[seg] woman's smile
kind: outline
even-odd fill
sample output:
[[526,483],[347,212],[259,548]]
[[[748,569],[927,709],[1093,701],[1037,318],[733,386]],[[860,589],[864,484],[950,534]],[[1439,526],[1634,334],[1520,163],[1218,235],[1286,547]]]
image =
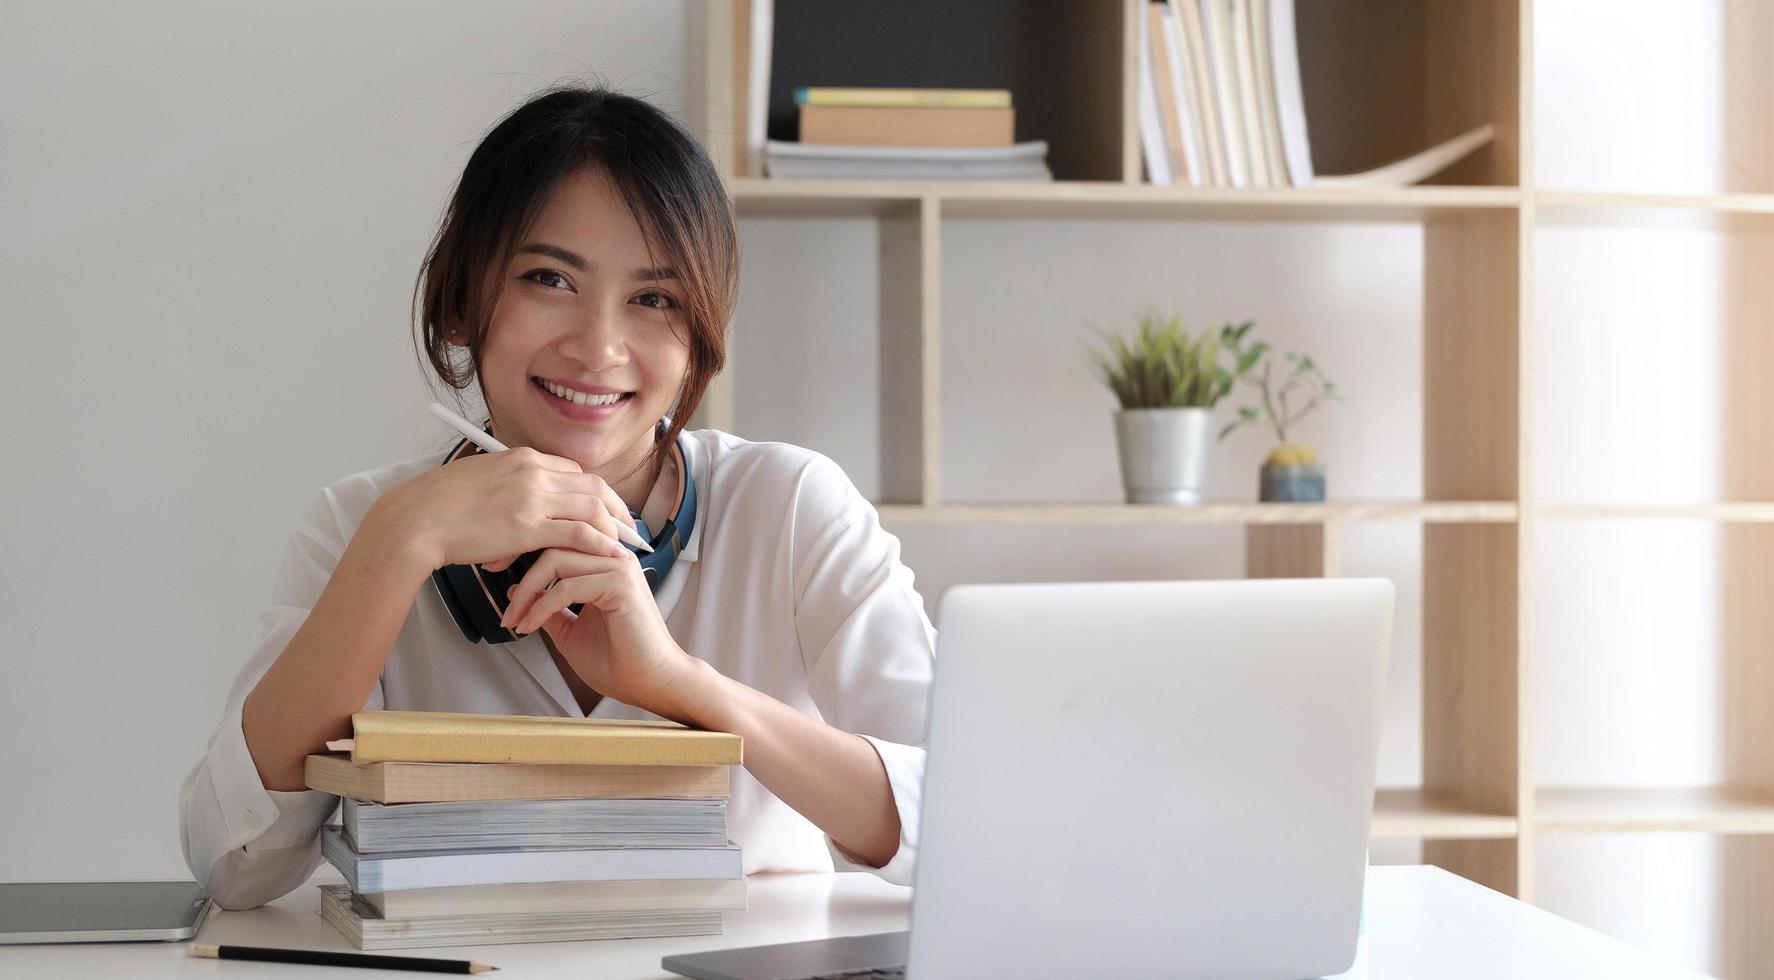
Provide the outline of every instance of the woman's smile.
[[567,388],[540,378],[531,378],[531,386],[558,414],[575,421],[600,421],[614,417],[634,400],[635,392],[629,391],[614,395],[593,395]]

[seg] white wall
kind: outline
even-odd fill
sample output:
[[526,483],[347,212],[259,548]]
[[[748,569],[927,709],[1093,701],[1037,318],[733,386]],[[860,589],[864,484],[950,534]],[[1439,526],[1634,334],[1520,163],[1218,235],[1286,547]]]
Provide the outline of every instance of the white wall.
[[[694,107],[693,2],[416,2],[255,7],[187,2],[153,7],[39,2],[12,6],[0,43],[0,288],[8,351],[0,364],[0,408],[15,430],[0,478],[4,643],[0,733],[31,751],[0,753],[0,878],[179,875],[176,786],[209,735],[235,667],[257,640],[257,618],[286,530],[315,489],[343,475],[446,443],[422,408],[431,395],[411,349],[407,315],[414,272],[450,185],[484,128],[536,86],[584,72],[679,111]],[[1350,397],[1303,426],[1328,463],[1333,495],[1406,498],[1421,494],[1420,232],[1415,226],[970,221],[947,225],[944,244],[945,494],[951,499],[1114,499],[1119,492],[1108,397],[1078,352],[1091,324],[1123,327],[1147,300],[1180,308],[1195,325],[1252,317],[1281,346],[1312,351]],[[1562,499],[1709,500],[1717,491],[1716,403],[1697,394],[1717,379],[1715,239],[1709,231],[1552,228],[1540,238],[1535,444],[1541,494]],[[1696,783],[1717,777],[1716,542],[1703,527],[1544,525],[1539,533],[1536,695],[1540,774],[1550,782]],[[1718,7],[1541,0],[1537,25],[1541,179],[1565,186],[1685,190],[1717,186]],[[834,455],[868,493],[880,483],[875,451],[875,229],[868,220],[747,220],[743,292],[734,342],[740,434],[800,442]],[[1544,841],[1539,892],[1550,907],[1701,968],[1717,965],[1710,840],[1669,836]],[[906,528],[900,537],[927,603],[956,581],[1239,575],[1242,537],[1237,529]],[[1395,578],[1401,597],[1380,777],[1412,784],[1420,768],[1419,542],[1415,525],[1380,523],[1346,530],[1345,570]],[[1249,498],[1263,439],[1247,431],[1213,457],[1212,495]],[[1679,348],[1643,340],[1685,317],[1693,340]],[[1415,847],[1386,846],[1377,857],[1414,860]]]

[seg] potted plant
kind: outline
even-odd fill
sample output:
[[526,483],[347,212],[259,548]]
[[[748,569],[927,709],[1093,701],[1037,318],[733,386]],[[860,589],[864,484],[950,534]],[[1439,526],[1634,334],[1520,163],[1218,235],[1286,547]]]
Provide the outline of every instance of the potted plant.
[[1257,357],[1233,359],[1230,368],[1220,362],[1228,352],[1223,339],[1250,326],[1205,330],[1196,337],[1183,328],[1178,314],[1165,319],[1151,309],[1138,320],[1138,335],[1130,344],[1119,337],[1096,331],[1105,340],[1105,352],[1090,352],[1098,372],[1120,403],[1115,422],[1125,495],[1128,503],[1200,504],[1213,406],[1230,391],[1236,377],[1255,363]]
[[1290,353],[1282,355],[1289,366],[1284,380],[1274,379],[1274,363],[1267,344],[1258,340],[1246,348],[1243,328],[1227,334],[1224,341],[1236,352],[1240,362],[1262,360],[1262,371],[1241,378],[1262,393],[1258,406],[1239,408],[1238,419],[1224,427],[1218,435],[1221,440],[1244,424],[1264,424],[1272,431],[1278,444],[1269,452],[1260,471],[1259,500],[1267,502],[1316,502],[1325,500],[1325,474],[1311,446],[1290,440],[1289,430],[1325,402],[1342,398],[1309,355]]

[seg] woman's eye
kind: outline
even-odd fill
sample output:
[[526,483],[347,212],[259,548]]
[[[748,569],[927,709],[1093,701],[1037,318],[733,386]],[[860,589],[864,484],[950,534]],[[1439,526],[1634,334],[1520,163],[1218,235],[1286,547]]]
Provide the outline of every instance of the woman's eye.
[[678,307],[677,301],[667,294],[658,292],[654,292],[641,295],[638,299],[643,300],[659,300],[661,305],[651,307],[658,309],[674,309]]
[[565,276],[553,270],[539,269],[526,274],[522,278],[555,288],[564,288],[570,285]]

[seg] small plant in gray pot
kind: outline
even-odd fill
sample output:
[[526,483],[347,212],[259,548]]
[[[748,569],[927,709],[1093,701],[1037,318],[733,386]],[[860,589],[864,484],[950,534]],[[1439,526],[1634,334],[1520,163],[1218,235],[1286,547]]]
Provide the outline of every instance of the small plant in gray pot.
[[1266,343],[1257,341],[1245,346],[1243,327],[1226,335],[1226,343],[1236,352],[1240,362],[1262,360],[1262,369],[1241,379],[1262,393],[1258,406],[1239,408],[1237,420],[1224,427],[1219,434],[1220,440],[1245,424],[1260,424],[1269,428],[1278,443],[1268,454],[1259,473],[1259,500],[1267,502],[1316,502],[1326,500],[1325,474],[1311,446],[1290,440],[1290,429],[1327,401],[1342,400],[1334,384],[1328,380],[1308,354],[1284,353],[1285,378],[1276,379],[1274,360]]
[[1138,333],[1131,343],[1097,330],[1105,343],[1105,352],[1090,352],[1098,372],[1120,403],[1115,422],[1125,497],[1129,503],[1199,505],[1210,440],[1212,407],[1229,392],[1238,376],[1256,362],[1256,355],[1245,361],[1226,348],[1223,340],[1237,329],[1229,326],[1192,335],[1175,314],[1167,319],[1150,310],[1138,320]]

